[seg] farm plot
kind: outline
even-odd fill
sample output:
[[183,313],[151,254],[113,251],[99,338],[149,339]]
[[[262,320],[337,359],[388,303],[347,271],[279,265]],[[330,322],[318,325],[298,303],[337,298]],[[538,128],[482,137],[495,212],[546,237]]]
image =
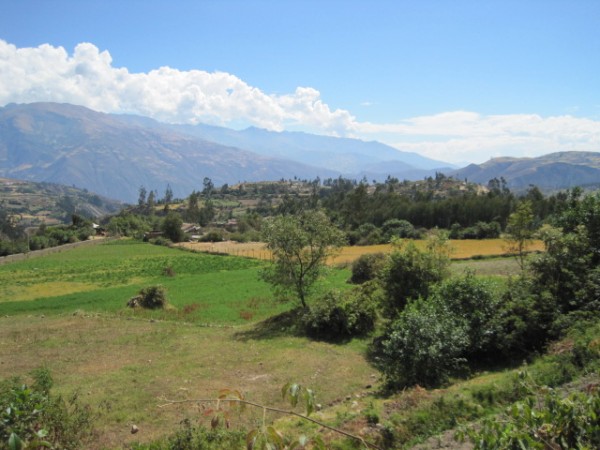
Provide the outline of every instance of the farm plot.
[[[250,258],[265,259],[270,259],[271,255],[263,243],[258,242],[246,243],[238,243],[230,241],[211,243],[186,243],[178,244],[182,247],[190,250],[211,253],[220,253]],[[451,259],[464,259],[476,257],[502,256],[507,254],[506,243],[503,239],[488,239],[486,240],[451,240],[450,245],[452,250]],[[334,265],[351,263],[363,254],[375,253],[379,252],[388,253],[394,248],[388,244],[383,245],[361,246],[347,246],[342,248],[340,253],[329,262]],[[527,250],[532,251],[543,251],[543,243],[535,240]],[[422,240],[414,240],[415,245],[420,248],[425,248],[426,242]]]

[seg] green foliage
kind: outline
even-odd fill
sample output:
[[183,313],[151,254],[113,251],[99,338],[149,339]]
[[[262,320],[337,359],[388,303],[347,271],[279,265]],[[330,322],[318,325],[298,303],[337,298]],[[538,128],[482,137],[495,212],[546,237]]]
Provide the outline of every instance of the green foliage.
[[415,229],[413,225],[407,220],[395,219],[389,219],[383,223],[381,228],[383,236],[384,242],[390,242],[394,238],[401,238],[416,239],[420,238],[419,233]]
[[428,297],[431,286],[435,283],[440,281],[446,276],[449,259],[443,246],[437,249],[435,245],[426,251],[420,250],[410,241],[408,244],[399,243],[396,249],[392,252],[388,266],[382,275],[383,288],[385,293],[384,302],[384,310],[391,318],[401,312],[409,300]]
[[262,228],[263,238],[273,256],[273,263],[262,272],[262,278],[271,284],[280,293],[293,293],[305,309],[307,305],[307,297],[311,289],[324,270],[326,261],[344,242],[343,234],[334,226],[330,222],[322,211],[304,211],[297,215],[278,216],[266,221]]
[[352,265],[352,275],[349,281],[354,284],[361,284],[375,279],[380,277],[388,261],[388,256],[383,253],[375,253],[371,254],[364,254],[354,261]]
[[112,217],[107,225],[107,229],[112,236],[122,236],[133,237],[141,240],[145,233],[152,230],[152,224],[149,218],[145,216],[137,215],[125,212]]
[[449,377],[463,367],[466,361],[464,357],[465,351],[469,346],[468,330],[463,320],[458,320],[454,314],[442,304],[420,300],[409,303],[387,330],[378,343],[378,363],[390,387],[402,387],[417,384],[425,386],[436,386],[446,381]]
[[431,297],[428,301],[437,305],[441,310],[446,309],[455,316],[457,322],[462,321],[468,336],[469,343],[464,355],[468,358],[475,357],[479,358],[487,356],[493,359],[497,357],[493,345],[501,338],[499,328],[496,321],[499,303],[488,283],[482,279],[476,278],[472,273],[459,277],[454,277],[446,280],[434,288]]
[[488,222],[478,221],[472,226],[463,228],[457,223],[451,224],[449,237],[452,239],[494,239],[499,237],[501,232],[501,226],[499,222],[495,221]]
[[183,222],[181,217],[178,213],[174,212],[169,212],[162,222],[161,229],[163,232],[165,237],[169,239],[173,242],[179,242],[183,241],[185,237],[184,233],[182,229]]
[[377,316],[376,303],[374,299],[373,287],[364,285],[351,291],[330,291],[316,299],[303,314],[301,318],[302,324],[307,334],[317,338],[336,340],[344,339],[367,334],[374,329]]
[[506,231],[506,239],[508,251],[516,255],[521,270],[525,270],[525,261],[526,251],[532,240],[534,232],[534,217],[532,209],[532,205],[530,201],[522,201],[517,206],[515,211],[509,216]]
[[600,261],[600,193],[597,192],[580,198],[581,190],[574,189],[570,194],[568,202],[569,207],[564,210],[561,214],[555,217],[554,224],[562,229],[566,233],[577,233],[579,227],[585,228],[592,255],[592,262],[597,265]]
[[496,417],[484,420],[480,428],[469,430],[467,434],[478,450],[513,449],[585,449],[600,448],[600,391],[596,388],[588,392],[575,392],[564,398],[560,393],[552,389],[544,388],[541,395],[529,397],[514,404],[506,410],[500,420]]
[[77,394],[65,401],[61,396],[51,395],[52,379],[47,369],[41,368],[33,372],[34,383],[30,388],[18,379],[0,382],[0,449],[18,450],[28,448],[79,449],[91,433],[93,417],[89,408],[80,404]]
[[213,229],[215,230],[210,230],[202,236],[199,240],[201,242],[220,242],[224,240],[224,234],[223,230],[217,229]]

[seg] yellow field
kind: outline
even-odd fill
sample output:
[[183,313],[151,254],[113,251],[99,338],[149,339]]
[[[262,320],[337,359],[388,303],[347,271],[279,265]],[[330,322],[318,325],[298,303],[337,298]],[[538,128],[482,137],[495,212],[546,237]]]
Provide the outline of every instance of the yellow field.
[[[246,243],[238,243],[230,241],[215,243],[183,243],[178,245],[194,251],[217,253],[222,253],[239,256],[263,259],[270,259],[271,255],[263,243],[258,242]],[[463,259],[478,256],[499,256],[507,254],[506,243],[503,239],[490,239],[486,240],[451,240],[450,244],[452,251],[451,255],[452,259]],[[351,263],[363,254],[382,252],[387,253],[391,252],[393,247],[389,244],[384,245],[362,246],[349,246],[343,247],[340,253],[329,262],[333,264],[340,264]],[[528,251],[542,251],[544,247],[542,241],[535,241],[528,247]],[[425,248],[426,242],[422,240],[415,240],[415,245],[420,248]]]

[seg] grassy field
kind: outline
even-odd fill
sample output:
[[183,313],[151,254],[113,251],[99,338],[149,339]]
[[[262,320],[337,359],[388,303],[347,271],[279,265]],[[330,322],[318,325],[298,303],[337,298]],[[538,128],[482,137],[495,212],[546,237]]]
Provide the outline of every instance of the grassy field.
[[0,314],[39,313],[50,314],[67,313],[79,310],[127,314],[131,312],[124,309],[125,303],[143,287],[160,283],[167,289],[170,302],[174,308],[170,311],[153,313],[156,318],[167,318],[173,316],[195,322],[202,321],[213,323],[242,323],[249,315],[255,319],[261,319],[281,310],[272,306],[271,302],[266,301],[270,294],[268,286],[259,280],[257,273],[262,263],[256,260],[212,255],[200,255],[175,249],[128,241],[117,241],[86,249],[77,249],[0,267]]

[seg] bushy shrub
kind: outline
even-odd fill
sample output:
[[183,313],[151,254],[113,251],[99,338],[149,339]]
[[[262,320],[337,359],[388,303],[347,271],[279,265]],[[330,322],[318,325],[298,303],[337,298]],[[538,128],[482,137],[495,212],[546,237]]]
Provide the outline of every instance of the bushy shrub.
[[382,228],[383,237],[386,242],[390,242],[394,238],[402,238],[415,239],[419,237],[417,232],[414,227],[410,222],[406,220],[394,219],[390,219],[383,223]]
[[431,297],[428,301],[437,303],[440,308],[447,308],[450,313],[463,320],[469,340],[469,346],[464,356],[496,356],[493,344],[497,341],[500,331],[497,320],[499,301],[494,295],[489,283],[484,280],[477,278],[470,272],[463,276],[449,278],[435,287]]
[[138,295],[131,298],[127,304],[130,307],[141,307],[147,309],[164,309],[167,305],[168,301],[167,300],[166,289],[160,285],[152,286],[141,289]]
[[339,340],[367,334],[374,329],[377,315],[374,287],[364,285],[351,291],[330,291],[320,297],[310,305],[308,309],[302,316],[301,321],[306,333],[310,336],[323,339]]
[[463,355],[469,344],[468,330],[464,323],[442,305],[420,299],[409,303],[376,344],[375,353],[379,365],[390,387],[398,388],[417,384],[428,387],[442,384],[453,374],[463,367],[466,361]]
[[409,300],[421,297],[427,298],[432,285],[442,280],[446,276],[445,269],[449,261],[443,254],[433,251],[421,251],[411,242],[406,245],[397,249],[391,254],[389,263],[382,275],[383,287],[385,292],[384,309],[389,316],[395,316],[403,309]]
[[473,226],[462,228],[460,224],[456,223],[452,224],[449,237],[452,239],[492,239],[499,238],[501,233],[501,225],[496,221],[487,222],[479,221]]
[[381,230],[371,223],[364,223],[355,230],[348,233],[348,241],[350,245],[374,245],[381,244],[385,242],[385,240],[382,234]]
[[224,234],[223,230],[216,229],[212,229],[200,237],[199,241],[202,242],[220,242],[224,240]]
[[354,284],[361,284],[371,280],[373,280],[380,276],[389,258],[383,253],[374,253],[370,254],[364,254],[352,263],[352,275],[349,281]]

